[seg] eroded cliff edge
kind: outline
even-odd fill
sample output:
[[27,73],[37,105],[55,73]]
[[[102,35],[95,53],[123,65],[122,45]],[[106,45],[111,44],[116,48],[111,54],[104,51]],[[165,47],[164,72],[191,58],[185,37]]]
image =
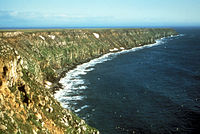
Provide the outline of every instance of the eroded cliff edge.
[[5,31],[0,31],[0,133],[98,133],[97,130],[87,125],[84,120],[80,119],[69,110],[63,109],[60,105],[54,98],[52,92],[58,87],[57,82],[62,73],[82,63],[111,51],[116,51],[124,49],[128,49],[147,44],[154,43],[156,39],[177,34],[173,29],[80,29],[72,29],[70,30],[27,30]]

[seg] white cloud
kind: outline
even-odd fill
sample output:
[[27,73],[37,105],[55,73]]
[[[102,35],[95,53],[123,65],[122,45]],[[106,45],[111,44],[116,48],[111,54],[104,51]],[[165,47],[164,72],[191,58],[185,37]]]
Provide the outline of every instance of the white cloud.
[[10,13],[9,11],[10,16],[18,16],[18,11],[11,11]]
[[0,10],[0,17],[9,17],[25,19],[54,19],[58,20],[69,19],[76,19],[93,18],[105,18],[105,17],[109,18],[111,17],[105,16],[106,17],[102,16],[97,17],[95,16],[90,16],[81,14],[77,14],[63,13],[47,12],[29,12],[13,11],[8,11]]
[[1,22],[0,27],[5,27],[10,26],[8,27],[17,26],[32,26],[30,27],[39,26],[90,26],[97,25],[108,24],[111,22],[118,22],[116,19],[111,16],[94,16],[83,14],[71,14],[63,12],[64,13],[46,12],[32,12],[12,11],[6,11],[0,10],[0,18]]

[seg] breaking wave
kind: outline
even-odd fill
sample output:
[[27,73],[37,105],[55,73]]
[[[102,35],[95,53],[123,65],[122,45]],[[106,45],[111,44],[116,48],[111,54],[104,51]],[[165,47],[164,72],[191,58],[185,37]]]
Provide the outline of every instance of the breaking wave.
[[141,49],[147,48],[163,44],[164,43],[169,39],[174,38],[176,38],[180,36],[185,36],[182,34],[179,35],[162,38],[158,40],[156,40],[156,43],[142,46],[134,48],[127,50],[123,50],[119,52],[113,53],[108,53],[98,58],[92,60],[86,63],[79,65],[74,69],[67,72],[65,77],[60,79],[60,83],[63,85],[63,89],[61,89],[54,94],[54,96],[61,104],[64,108],[67,108],[77,113],[84,109],[89,107],[89,105],[79,106],[81,108],[77,109],[76,110],[75,105],[77,105],[79,101],[83,101],[88,96],[84,96],[83,93],[86,89],[87,91],[87,85],[89,85],[89,82],[85,80],[82,76],[87,74],[89,72],[94,70],[95,65],[111,60],[117,56],[118,55],[131,52],[137,51]]

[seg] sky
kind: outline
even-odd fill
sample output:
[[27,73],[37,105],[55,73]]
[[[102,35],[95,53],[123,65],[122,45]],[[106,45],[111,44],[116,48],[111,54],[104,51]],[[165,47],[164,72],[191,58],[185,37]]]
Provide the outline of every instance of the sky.
[[0,28],[25,27],[113,27],[117,26],[134,27],[139,27],[174,26],[200,26],[200,0],[0,0]]

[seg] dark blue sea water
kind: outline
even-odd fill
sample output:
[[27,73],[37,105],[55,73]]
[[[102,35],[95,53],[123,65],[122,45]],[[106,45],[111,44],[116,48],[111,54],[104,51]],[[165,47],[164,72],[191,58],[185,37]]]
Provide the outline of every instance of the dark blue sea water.
[[187,134],[200,133],[200,29],[195,29],[184,28],[180,29],[175,29],[182,35],[177,37],[171,37],[160,40],[157,45],[127,52],[116,54],[107,55],[101,59],[85,64],[74,71],[68,73],[68,77],[62,79],[61,82],[64,86],[64,90],[59,91],[55,96],[61,102],[64,107],[69,108],[81,117],[85,119],[88,124],[98,129],[103,134],[175,134]]

